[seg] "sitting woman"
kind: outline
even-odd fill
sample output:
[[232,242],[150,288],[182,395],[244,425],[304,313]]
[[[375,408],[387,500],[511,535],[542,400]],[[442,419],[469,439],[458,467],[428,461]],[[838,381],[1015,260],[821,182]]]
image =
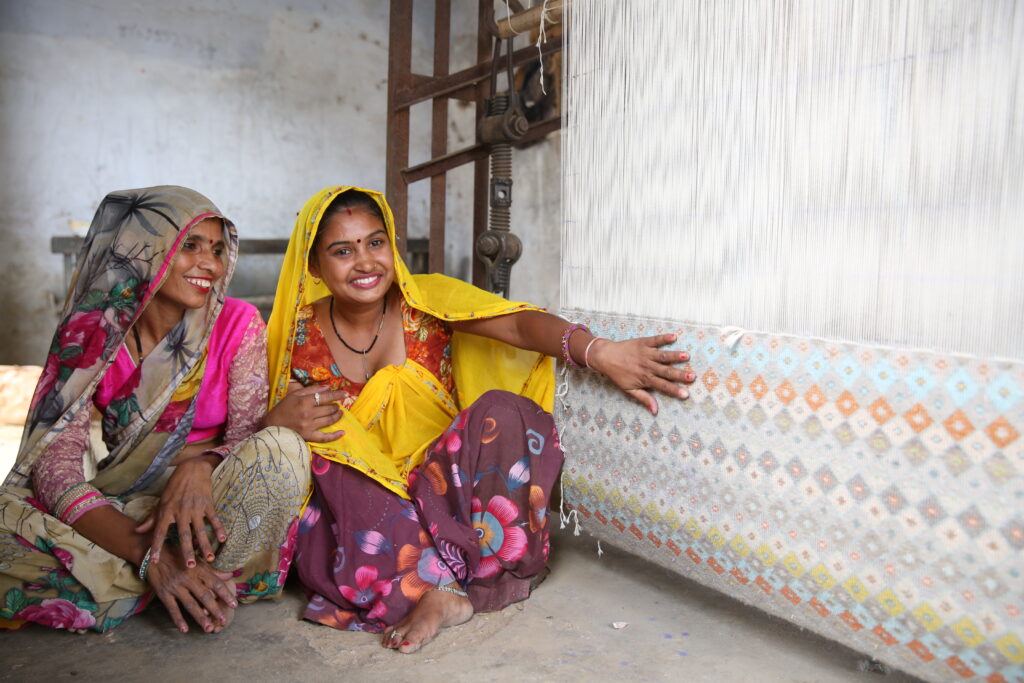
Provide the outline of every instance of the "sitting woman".
[[563,459],[551,414],[554,381],[551,355],[601,371],[623,390],[656,412],[657,405],[647,388],[685,399],[689,392],[677,382],[693,382],[694,374],[672,365],[689,359],[685,353],[658,349],[675,339],[669,335],[613,343],[528,304],[514,303],[442,275],[411,276],[397,251],[390,209],[380,193],[342,187],[325,189],[310,199],[299,215],[285,259],[269,329],[272,423],[292,426],[311,443],[314,492],[301,518],[296,559],[297,574],[310,599],[304,617],[341,629],[383,632],[383,645],[407,653],[416,651],[443,627],[467,621],[475,611],[495,610],[526,598],[545,565],[549,549],[549,498]]
[[[0,492],[0,625],[14,629],[29,621],[59,629],[107,631],[143,608],[155,592],[182,633],[188,630],[185,612],[208,633],[226,626],[237,603],[278,594],[290,565],[299,512],[309,486],[308,450],[297,434],[277,427],[259,432],[267,400],[265,327],[254,306],[224,296],[238,255],[235,229],[203,195],[177,186],[110,193],[100,205],[85,241],[65,308],[33,399],[17,461]],[[94,406],[102,416],[102,433],[109,452],[94,468],[90,445],[90,413]]]

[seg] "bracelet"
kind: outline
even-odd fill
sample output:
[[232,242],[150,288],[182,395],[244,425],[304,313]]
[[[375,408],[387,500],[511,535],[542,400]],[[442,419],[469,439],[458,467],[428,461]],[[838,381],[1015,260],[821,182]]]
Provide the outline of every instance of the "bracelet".
[[145,582],[151,558],[151,546],[146,551],[142,560],[138,566],[138,571],[137,573],[139,580]]
[[433,590],[436,590],[453,594],[464,598],[468,598],[468,593],[462,590],[452,587],[448,585],[438,585],[433,587]]
[[573,333],[581,330],[590,333],[590,330],[584,325],[577,323],[573,323],[567,327],[561,338],[562,359],[569,365],[576,368],[581,366],[571,356],[569,349],[569,341]]
[[585,349],[584,356],[584,366],[590,369],[591,367],[589,364],[589,353],[594,343],[601,338],[595,337],[587,344]]

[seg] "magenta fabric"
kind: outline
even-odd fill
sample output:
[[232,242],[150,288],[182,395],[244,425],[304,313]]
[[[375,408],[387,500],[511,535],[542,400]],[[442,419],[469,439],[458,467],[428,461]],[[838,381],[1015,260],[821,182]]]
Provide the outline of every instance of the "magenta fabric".
[[[228,411],[229,369],[232,361],[238,351],[255,310],[252,305],[227,296],[222,310],[215,323],[208,347],[208,357],[197,404],[192,430],[187,438],[188,443],[205,440],[222,434],[227,421]],[[122,344],[114,361],[100,382],[94,397],[94,404],[102,413],[126,382],[138,381],[133,376],[139,371],[126,347]]]

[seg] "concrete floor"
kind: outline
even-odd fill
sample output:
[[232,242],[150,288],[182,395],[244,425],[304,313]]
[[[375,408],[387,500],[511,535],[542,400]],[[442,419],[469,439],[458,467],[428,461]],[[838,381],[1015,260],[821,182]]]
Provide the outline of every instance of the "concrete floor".
[[[531,681],[684,680],[689,682],[908,683],[918,679],[898,673],[883,675],[862,670],[867,662],[863,656],[744,605],[637,558],[607,547],[599,558],[594,540],[557,530],[552,543],[551,574],[529,600],[447,630],[417,654],[403,655],[381,649],[376,635],[341,632],[297,619],[305,602],[298,588],[290,583],[281,600],[242,606],[230,628],[218,635],[179,634],[157,604],[110,633],[78,635],[32,627],[0,636],[0,681],[88,680],[119,681],[338,681]],[[0,428],[0,471],[7,472],[20,435],[20,429]],[[613,628],[614,622],[627,622],[625,628]]]

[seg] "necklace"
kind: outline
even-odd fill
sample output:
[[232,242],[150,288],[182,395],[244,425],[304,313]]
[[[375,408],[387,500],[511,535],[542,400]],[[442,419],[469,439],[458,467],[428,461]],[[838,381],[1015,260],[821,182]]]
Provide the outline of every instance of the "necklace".
[[138,359],[138,363],[141,364],[143,360],[143,354],[141,341],[139,333],[137,327],[133,325],[131,329],[134,339],[137,352]]
[[331,324],[334,332],[340,342],[350,351],[362,356],[364,372],[367,381],[372,375],[369,370],[366,354],[372,350],[376,343],[382,330],[387,309],[387,295],[385,295],[383,305],[381,319],[376,333],[369,346],[362,350],[357,349],[349,345],[341,336],[336,325],[334,314],[333,300],[333,296],[330,297],[329,306]]

